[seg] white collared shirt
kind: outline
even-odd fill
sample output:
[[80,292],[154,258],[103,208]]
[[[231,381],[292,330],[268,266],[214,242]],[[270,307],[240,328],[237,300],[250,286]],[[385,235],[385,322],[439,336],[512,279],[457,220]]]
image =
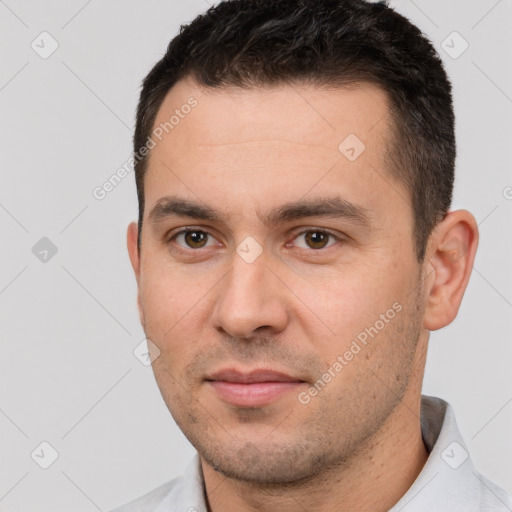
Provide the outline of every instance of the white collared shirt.
[[[412,485],[401,499],[388,512],[499,512],[512,511],[512,495],[491,482],[477,472],[472,463],[465,444],[458,429],[451,406],[442,399],[422,395],[420,416],[423,440],[429,452],[429,457],[422,470]],[[184,475],[173,480],[157,488],[145,495],[110,512],[206,512],[204,481],[199,456],[197,452],[186,468]]]

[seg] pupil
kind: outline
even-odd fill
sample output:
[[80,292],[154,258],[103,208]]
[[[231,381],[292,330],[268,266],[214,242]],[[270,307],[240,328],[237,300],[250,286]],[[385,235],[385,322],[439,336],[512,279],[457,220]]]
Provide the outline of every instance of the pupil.
[[312,244],[316,249],[318,244],[322,245],[323,247],[323,243],[327,237],[326,238],[326,234],[317,232],[313,232],[313,235],[308,235],[308,237]]
[[192,242],[188,244],[193,246],[198,243],[200,244],[205,238],[205,234],[201,232],[191,231],[186,235],[188,239],[187,242]]

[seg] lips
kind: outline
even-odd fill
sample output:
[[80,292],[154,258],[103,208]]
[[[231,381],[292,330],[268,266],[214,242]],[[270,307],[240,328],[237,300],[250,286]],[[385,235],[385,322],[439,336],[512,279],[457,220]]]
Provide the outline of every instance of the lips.
[[246,373],[231,369],[226,369],[215,373],[210,377],[205,380],[217,381],[221,381],[247,384],[251,383],[276,382],[304,382],[300,379],[298,379],[278,371],[268,370],[256,370]]
[[256,370],[249,372],[243,372],[233,369],[226,369],[214,373],[205,379],[207,383],[214,391],[219,398],[225,402],[238,407],[260,407],[271,404],[284,396],[294,390],[296,391],[302,385],[306,383],[302,380],[278,371],[264,369]]

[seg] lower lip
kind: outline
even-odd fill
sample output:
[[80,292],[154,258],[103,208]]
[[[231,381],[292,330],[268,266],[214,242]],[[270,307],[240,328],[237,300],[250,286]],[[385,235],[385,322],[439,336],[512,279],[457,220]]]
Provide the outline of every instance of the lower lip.
[[244,407],[257,407],[269,404],[285,394],[297,389],[304,382],[268,382],[246,383],[239,383],[223,381],[209,381],[209,383],[215,390],[223,400],[233,405]]

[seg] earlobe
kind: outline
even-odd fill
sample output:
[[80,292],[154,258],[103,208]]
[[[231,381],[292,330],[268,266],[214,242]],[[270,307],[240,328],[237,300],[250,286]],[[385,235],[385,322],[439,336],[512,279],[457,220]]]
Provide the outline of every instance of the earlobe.
[[478,244],[479,235],[476,221],[471,213],[465,210],[450,211],[436,228],[432,238],[432,243],[429,252],[430,273],[426,292],[426,304],[424,318],[424,328],[431,331],[439,329],[451,323],[455,318],[457,314],[470,277]]

